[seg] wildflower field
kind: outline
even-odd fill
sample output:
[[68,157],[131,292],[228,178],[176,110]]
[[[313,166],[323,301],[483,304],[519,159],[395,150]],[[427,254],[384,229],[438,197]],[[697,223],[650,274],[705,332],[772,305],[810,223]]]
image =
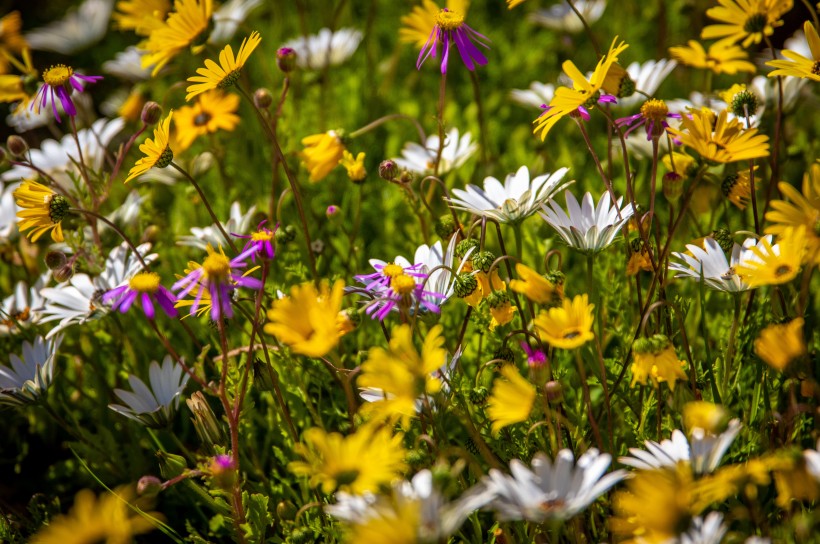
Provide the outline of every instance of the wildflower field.
[[0,99],[4,121],[0,170],[0,542],[7,543],[498,543],[820,543],[820,272],[820,4],[812,0],[436,0],[226,0],[56,0],[0,3]]

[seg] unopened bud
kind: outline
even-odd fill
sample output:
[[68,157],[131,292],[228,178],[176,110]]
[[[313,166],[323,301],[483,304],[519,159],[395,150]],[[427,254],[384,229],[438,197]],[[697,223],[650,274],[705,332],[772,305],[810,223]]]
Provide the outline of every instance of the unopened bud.
[[154,476],[148,475],[140,478],[137,484],[136,491],[138,496],[143,497],[154,497],[162,491],[162,483],[160,479]]
[[188,468],[185,458],[179,455],[166,452],[159,450],[156,454],[159,460],[160,470],[162,477],[166,479],[171,479],[180,475]]
[[259,109],[264,110],[268,109],[273,103],[273,98],[271,94],[267,89],[263,88],[258,88],[254,93],[253,97],[255,106]]
[[59,283],[63,283],[67,281],[73,277],[74,273],[74,268],[72,264],[67,263],[67,264],[53,270],[52,274],[55,280]]
[[414,178],[413,174],[407,170],[402,170],[398,178],[399,183],[406,185],[413,182]]
[[397,164],[392,160],[387,159],[383,161],[379,164],[378,171],[381,178],[388,181],[392,181],[399,173],[399,168]]
[[329,205],[326,210],[326,218],[330,218],[336,215],[340,212],[340,208],[338,206],[334,205]]
[[144,124],[149,126],[158,123],[162,116],[163,112],[162,107],[157,103],[153,101],[147,101],[143,107],[141,114],[141,120]]
[[67,257],[63,252],[57,251],[51,251],[46,254],[45,258],[45,262],[49,270],[55,270],[62,267],[66,265],[67,261]]
[[276,53],[276,62],[278,67],[282,72],[287,73],[291,72],[296,66],[296,60],[297,54],[292,48],[286,47],[280,47]]
[[662,177],[662,190],[665,197],[668,201],[674,203],[682,196],[685,178],[675,172],[669,172]]
[[276,230],[275,239],[278,244],[286,244],[293,241],[296,237],[296,228],[290,224]]
[[294,519],[296,514],[298,510],[292,501],[280,501],[276,507],[276,513],[279,519],[285,521],[290,521]]
[[224,439],[222,429],[216,417],[202,393],[198,391],[185,401],[194,416],[192,421],[202,443],[207,446],[211,447],[222,443]]
[[732,113],[736,116],[743,118],[755,115],[759,105],[759,99],[754,93],[748,90],[744,90],[735,94],[730,105]]
[[232,457],[224,454],[220,454],[211,459],[208,470],[215,486],[221,489],[226,490],[231,489],[235,483],[237,478],[237,473],[236,466]]
[[438,219],[435,226],[436,234],[444,240],[448,240],[453,233],[455,233],[458,228],[456,222],[451,214],[445,214]]
[[6,145],[10,154],[16,158],[23,158],[28,151],[29,147],[25,140],[21,137],[17,135],[10,135],[7,139]]
[[551,403],[557,403],[561,401],[563,397],[562,386],[560,382],[556,381],[548,381],[544,386],[547,399]]

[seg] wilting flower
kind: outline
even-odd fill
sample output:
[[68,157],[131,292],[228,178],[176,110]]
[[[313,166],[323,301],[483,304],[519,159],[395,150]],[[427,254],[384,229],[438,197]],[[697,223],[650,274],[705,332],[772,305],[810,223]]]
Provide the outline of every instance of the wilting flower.
[[146,142],[140,145],[139,150],[146,155],[139,159],[131,169],[125,183],[145,173],[154,167],[161,168],[166,168],[173,160],[174,155],[169,142],[170,126],[173,114],[172,110],[165,119],[159,122],[157,126],[154,130],[154,139],[147,139]]
[[152,361],[149,368],[150,389],[138,376],[130,375],[128,379],[132,392],[119,389],[113,391],[126,406],[114,404],[108,405],[111,409],[126,417],[152,428],[161,428],[167,426],[172,420],[180,401],[181,395],[190,377],[181,366],[175,363],[170,356],[166,355],[161,366],[156,361]]
[[247,266],[246,260],[255,252],[256,248],[248,248],[232,259],[228,259],[220,247],[218,252],[208,245],[208,255],[201,265],[194,263],[194,269],[174,284],[171,289],[178,290],[177,296],[181,298],[196,290],[196,294],[190,312],[195,315],[204,291],[208,292],[211,302],[211,318],[215,321],[233,316],[231,301],[231,293],[238,287],[257,289],[263,288],[260,279],[249,277],[240,271]]
[[532,410],[536,395],[535,387],[519,373],[515,365],[506,365],[501,368],[500,372],[505,379],[496,381],[491,395],[488,402],[487,414],[492,423],[492,431],[495,435],[504,427],[527,420]]
[[[424,176],[434,174],[440,141],[439,135],[429,135],[423,145],[413,142],[406,143],[402,151],[402,158],[393,159],[400,167]],[[471,134],[467,132],[459,137],[458,129],[453,128],[446,134],[437,171],[440,176],[463,165],[475,152],[478,148],[477,144],[471,141]]]
[[573,81],[573,88],[559,87],[545,112],[534,121],[535,127],[533,132],[544,140],[551,129],[560,119],[581,109],[581,114],[588,114],[587,110],[593,107],[601,97],[601,90],[606,76],[612,64],[618,61],[618,55],[624,51],[628,46],[624,41],[617,45],[617,36],[613,41],[608,52],[598,63],[589,80],[585,78],[572,61],[568,60],[563,63],[562,67],[565,74]]
[[806,347],[803,330],[804,321],[803,317],[798,317],[785,324],[772,324],[763,329],[754,343],[754,349],[756,354],[771,367],[781,372],[794,360],[806,354]]
[[147,40],[140,44],[140,48],[148,52],[142,58],[142,67],[154,66],[152,73],[153,77],[174,57],[186,48],[194,43],[208,27],[213,10],[213,0],[174,0],[174,11],[169,14],[164,22],[160,22],[153,26]]
[[306,430],[302,443],[296,445],[293,450],[305,460],[290,462],[288,469],[298,476],[310,476],[309,482],[312,487],[321,486],[321,491],[327,494],[340,490],[355,494],[377,491],[381,486],[392,484],[406,468],[402,434],[393,434],[389,426],[376,427],[373,423],[359,428],[352,434],[345,437],[338,433],[329,433],[317,427]]
[[600,496],[626,476],[626,471],[618,470],[604,475],[611,462],[611,456],[592,448],[575,461],[572,450],[564,449],[559,451],[553,463],[544,453],[536,454],[532,462],[532,470],[515,458],[510,463],[511,477],[495,469],[490,469],[489,476],[482,479],[488,493],[496,495],[486,508],[495,512],[500,521],[524,520],[541,523],[547,520],[566,520],[583,511]]
[[682,144],[693,149],[705,160],[721,163],[725,163],[758,158],[763,158],[769,156],[769,139],[767,135],[758,133],[756,128],[745,129],[739,119],[728,119],[728,113],[725,109],[719,113],[716,120],[712,111],[694,111],[691,116],[684,115],[681,119],[681,129],[668,128],[670,134],[679,139]]
[[564,287],[563,282],[563,277],[555,274],[545,277],[539,274],[534,270],[521,263],[516,263],[516,272],[521,279],[514,279],[510,281],[510,289],[518,293],[524,294],[530,300],[539,304],[553,304],[560,303],[563,298]]
[[56,100],[59,100],[66,114],[72,117],[78,113],[71,97],[72,88],[78,92],[83,92],[83,86],[80,81],[94,83],[103,79],[103,76],[87,76],[76,73],[72,67],[60,64],[51,67],[43,72],[42,77],[44,83],[40,87],[31,104],[30,108],[39,113],[41,107],[45,107],[50,100],[52,110],[59,123],[61,119],[57,110]]
[[102,298],[103,302],[108,303],[113,302],[111,309],[126,313],[134,302],[138,300],[145,314],[152,321],[156,315],[154,303],[159,304],[160,308],[171,318],[177,317],[178,313],[175,307],[176,297],[160,283],[160,278],[158,274],[148,271],[144,271],[135,275],[125,283],[104,294]]
[[344,281],[338,280],[331,289],[326,281],[322,283],[319,291],[312,282],[292,287],[290,296],[275,300],[272,308],[267,314],[269,321],[264,327],[264,331],[275,336],[282,342],[287,345],[296,353],[312,357],[321,357],[325,355],[337,345],[341,336],[337,323],[337,318],[341,309],[342,299],[344,292]]
[[660,137],[669,126],[665,119],[672,118],[680,119],[680,114],[670,113],[667,106],[664,101],[655,99],[649,99],[641,106],[640,113],[627,117],[621,118],[616,120],[616,125],[620,127],[628,126],[629,127],[623,136],[627,137],[633,130],[645,125],[646,137],[647,140]]
[[333,31],[328,28],[323,28],[316,35],[302,36],[285,43],[283,47],[292,49],[296,54],[296,64],[301,68],[311,70],[321,70],[342,63],[350,58],[356,50],[362,39],[363,35],[359,30],[344,28]]
[[565,198],[568,213],[563,210],[554,200],[550,200],[549,207],[542,205],[541,217],[555,229],[564,241],[571,247],[583,253],[594,254],[603,250],[613,243],[620,230],[632,216],[634,212],[632,205],[628,204],[621,209],[622,197],[612,207],[609,192],[605,192],[595,207],[591,193],[585,193],[581,206],[571,192],[565,191]]
[[721,38],[718,43],[733,44],[742,41],[742,46],[747,48],[752,44],[759,44],[764,38],[772,35],[775,29],[784,23],[779,19],[784,13],[792,8],[793,0],[718,0],[719,6],[713,7],[706,11],[706,15],[721,23],[707,26],[701,31],[701,38],[708,39]]
[[23,342],[22,358],[14,353],[9,354],[10,367],[0,365],[0,404],[15,405],[21,405],[34,402],[42,395],[51,383],[56,352],[62,340],[61,335],[46,341],[42,336],[37,336],[32,344],[27,341]]
[[564,167],[553,173],[548,173],[538,176],[531,180],[528,168],[523,165],[516,173],[507,175],[503,184],[493,176],[484,179],[484,189],[471,184],[467,186],[467,190],[451,189],[456,198],[449,199],[453,207],[483,217],[495,219],[502,223],[519,223],[534,213],[558,191],[572,182],[561,183],[569,168]]
[[60,242],[64,241],[61,222],[69,212],[70,204],[64,196],[57,194],[49,188],[33,180],[23,180],[22,184],[13,192],[17,205],[23,209],[17,212],[18,226],[21,232],[30,229],[34,230],[27,235],[34,243],[46,232],[51,231],[51,237],[53,241]]
[[302,139],[303,150],[299,155],[303,163],[310,173],[310,182],[315,183],[325,178],[340,162],[345,151],[345,147],[339,132],[332,130],[325,133],[311,135]]
[[778,239],[778,243],[773,246],[770,241],[770,237],[762,237],[758,245],[749,249],[750,253],[749,258],[740,263],[736,269],[736,273],[748,284],[753,288],[765,285],[775,285],[789,282],[797,276],[805,254],[806,242],[805,228],[802,224],[799,228],[788,227]]
[[567,298],[563,300],[562,306],[543,311],[537,316],[534,322],[535,329],[540,338],[557,348],[568,349],[574,349],[593,339],[595,335],[592,331],[594,305],[588,303],[588,294],[578,295],[571,300]]
[[804,175],[802,186],[802,194],[785,181],[778,184],[779,191],[789,200],[771,200],[771,211],[767,212],[765,217],[768,222],[773,223],[766,227],[767,234],[783,235],[788,227],[797,228],[801,225],[805,225],[807,257],[809,262],[820,262],[820,231],[816,228],[820,223],[820,162],[815,162]]
[[217,90],[201,93],[194,106],[184,106],[175,111],[174,123],[176,128],[176,138],[181,151],[188,148],[197,137],[215,133],[220,130],[233,131],[240,122],[240,118],[236,113],[240,101],[239,97],[233,94],[227,94]]
[[766,63],[769,66],[777,68],[768,74],[769,77],[784,76],[791,76],[810,79],[820,83],[820,37],[817,30],[809,20],[804,23],[804,31],[812,58],[807,58],[795,51],[789,50],[783,50],[782,54],[790,60],[773,60]]
[[717,74],[725,73],[730,75],[739,72],[747,72],[754,73],[756,69],[755,65],[748,60],[748,55],[740,46],[718,42],[710,45],[708,53],[700,43],[690,39],[687,46],[678,46],[669,48],[670,55],[684,64],[692,67],[711,70]]
[[652,381],[653,385],[657,388],[661,382],[666,382],[673,392],[677,380],[685,380],[686,376],[681,367],[686,363],[679,359],[672,344],[665,335],[657,334],[650,338],[641,338],[633,344],[633,357],[634,361],[631,367],[632,377],[631,387],[638,383],[643,385],[647,384],[648,379]]
[[468,70],[474,70],[476,64],[482,66],[487,64],[487,59],[476,46],[473,41],[485,48],[489,49],[488,45],[482,41],[488,39],[465,24],[463,14],[444,8],[436,15],[435,24],[418,57],[416,66],[417,70],[429,56],[436,58],[438,46],[442,47],[441,73],[446,74],[451,46],[455,44],[461,58]]
[[194,84],[187,87],[186,101],[207,91],[216,89],[223,90],[233,85],[240,78],[241,71],[249,57],[262,40],[258,32],[252,32],[250,37],[244,38],[235,58],[230,45],[226,45],[219,54],[219,65],[209,59],[205,59],[205,68],[197,68],[198,76],[189,77],[188,81]]

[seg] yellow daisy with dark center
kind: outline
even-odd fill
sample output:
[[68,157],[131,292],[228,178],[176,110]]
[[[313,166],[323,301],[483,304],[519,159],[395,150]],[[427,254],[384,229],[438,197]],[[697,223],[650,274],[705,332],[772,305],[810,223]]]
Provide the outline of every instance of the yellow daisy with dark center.
[[171,111],[167,117],[159,123],[154,131],[154,139],[147,139],[145,143],[141,144],[139,148],[141,152],[145,154],[144,158],[139,159],[131,169],[125,183],[145,173],[155,167],[160,168],[164,168],[170,165],[173,160],[174,155],[169,143],[169,134],[173,111]]

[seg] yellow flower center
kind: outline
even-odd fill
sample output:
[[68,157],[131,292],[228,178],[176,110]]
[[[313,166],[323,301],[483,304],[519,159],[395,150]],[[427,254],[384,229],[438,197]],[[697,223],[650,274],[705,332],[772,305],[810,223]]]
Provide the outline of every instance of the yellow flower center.
[[226,256],[220,253],[210,253],[203,263],[202,266],[207,278],[217,280],[226,280],[230,272],[230,261]]
[[392,289],[398,294],[402,295],[406,295],[412,292],[415,288],[416,284],[414,279],[407,275],[403,274],[398,276],[393,277],[390,284]]
[[436,26],[445,31],[453,31],[458,29],[464,24],[464,17],[456,12],[445,8],[438,13],[435,20]]
[[251,240],[256,242],[267,241],[271,241],[274,237],[274,233],[271,231],[258,231],[251,234]]
[[651,99],[645,102],[641,107],[640,113],[645,119],[657,122],[665,120],[668,113],[668,108],[663,100]]
[[73,68],[60,64],[51,67],[43,72],[43,79],[46,84],[52,87],[58,87],[64,85],[74,73]]
[[211,119],[211,115],[206,112],[201,112],[194,117],[194,125],[198,127],[205,126]]
[[153,272],[141,272],[134,276],[129,282],[129,288],[140,293],[145,293],[152,294],[158,291],[160,284],[160,279],[159,275]]
[[394,278],[404,274],[404,269],[400,266],[393,263],[390,263],[383,267],[382,272],[386,277],[390,278]]

